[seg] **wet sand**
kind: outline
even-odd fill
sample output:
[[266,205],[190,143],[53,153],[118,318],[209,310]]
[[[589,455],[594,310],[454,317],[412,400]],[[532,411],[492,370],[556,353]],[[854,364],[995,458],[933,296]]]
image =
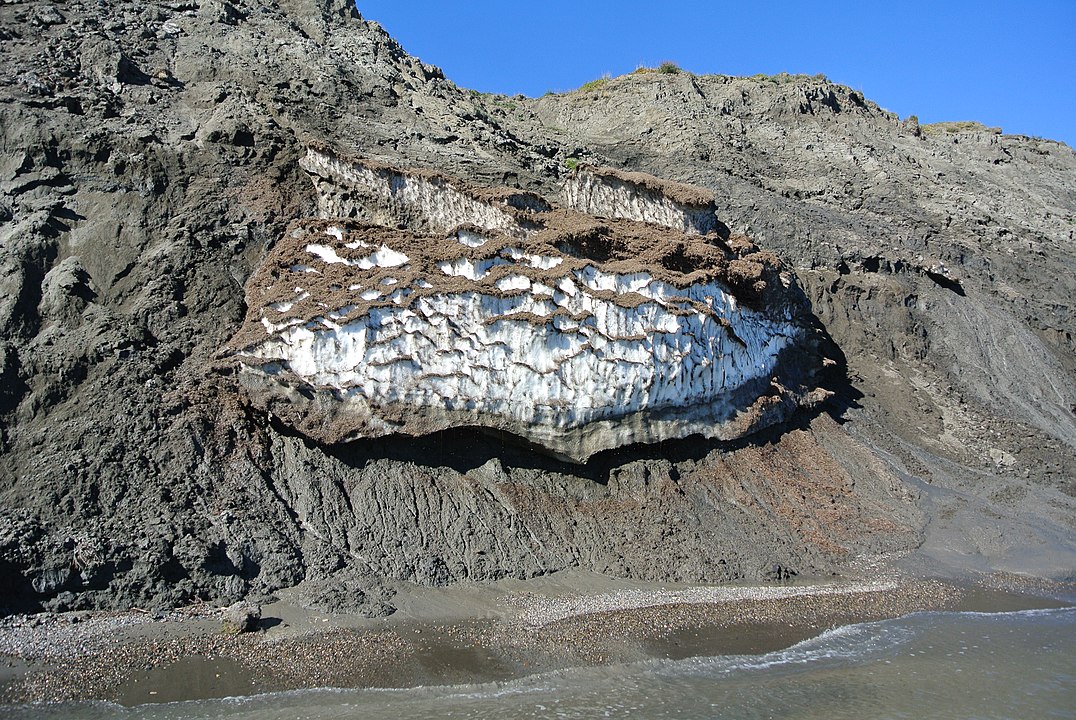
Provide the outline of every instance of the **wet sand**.
[[553,669],[661,658],[681,659],[689,656],[756,654],[781,649],[840,625],[895,617],[919,610],[1003,611],[1067,605],[1047,596],[1074,592],[1070,586],[1017,587],[1014,580],[995,577],[976,584],[901,579],[762,587],[674,588],[608,581],[598,576],[569,574],[537,581],[508,583],[495,587],[419,589],[403,600],[398,616],[376,620],[306,611],[285,601],[265,606],[261,631],[236,635],[223,631],[220,610],[204,606],[156,615],[133,613],[79,613],[6,619],[0,623],[0,703],[110,700],[126,705],[242,695],[312,687],[397,687],[501,681]]

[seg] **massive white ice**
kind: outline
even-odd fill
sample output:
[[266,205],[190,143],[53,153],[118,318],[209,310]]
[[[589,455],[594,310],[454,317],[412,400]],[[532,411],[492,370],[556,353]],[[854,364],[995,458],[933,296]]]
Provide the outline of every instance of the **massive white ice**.
[[[780,353],[799,332],[790,322],[777,322],[737,305],[736,299],[717,283],[702,283],[680,290],[643,273],[624,275],[603,272],[589,265],[566,274],[551,295],[534,292],[529,277],[517,274],[502,276],[494,286],[500,293],[437,293],[420,298],[408,307],[377,307],[348,322],[315,321],[278,330],[248,353],[251,357],[279,361],[311,385],[343,391],[374,406],[397,403],[499,415],[519,426],[538,424],[569,428],[646,409],[710,404],[725,397],[751,379],[768,379]],[[633,308],[594,294],[593,290],[641,296]],[[292,308],[284,304],[268,309],[282,314]]]
[[569,207],[582,212],[600,216],[622,218],[666,226],[686,233],[704,235],[717,231],[720,226],[713,197],[698,188],[662,180],[640,173],[628,173],[611,169],[581,165],[567,178],[562,191],[563,202]]
[[566,458],[581,461],[606,448],[698,434],[729,440],[785,417],[806,395],[807,339],[800,302],[774,257],[742,242],[737,251],[717,238],[684,235],[675,216],[656,218],[678,227],[676,231],[624,221],[603,221],[542,206],[541,200],[518,203],[511,192],[484,191],[428,173],[411,174],[333,157],[317,168],[321,183],[331,171],[341,197],[373,197],[383,221],[441,231],[434,237],[344,220],[298,224],[248,283],[249,322],[233,343],[243,367],[242,379],[255,401],[314,438],[330,442],[395,433],[420,434],[463,424],[509,431]]
[[[340,156],[327,147],[311,147],[299,164],[312,175],[318,189],[319,211],[323,217],[359,217],[381,225],[394,225],[402,221],[417,230],[442,233],[467,225],[519,236],[527,235],[528,227],[522,226],[512,209],[543,211],[549,208],[545,201],[530,193],[514,192],[498,193],[504,202],[491,202],[489,194],[477,193],[458,181],[435,172],[424,170],[401,173],[394,168],[368,161],[359,162]],[[361,189],[361,197],[355,198],[350,191]]]

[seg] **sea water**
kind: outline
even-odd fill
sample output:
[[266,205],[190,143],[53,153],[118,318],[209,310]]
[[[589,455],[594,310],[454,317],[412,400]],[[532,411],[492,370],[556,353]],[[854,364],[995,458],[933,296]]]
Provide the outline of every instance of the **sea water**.
[[842,626],[781,651],[760,655],[720,656],[563,670],[496,684],[413,688],[400,690],[314,689],[254,696],[125,707],[105,703],[0,707],[0,715],[15,718],[50,718],[160,720],[235,718],[266,720],[456,718],[511,720],[521,718],[791,718],[834,720],[845,718],[1076,718],[1076,608],[996,613],[948,612],[915,613],[898,619]]

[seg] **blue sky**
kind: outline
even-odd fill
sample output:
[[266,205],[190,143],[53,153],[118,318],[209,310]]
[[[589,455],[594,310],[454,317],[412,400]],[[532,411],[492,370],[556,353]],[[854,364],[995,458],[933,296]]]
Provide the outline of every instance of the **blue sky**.
[[719,1],[549,0],[532,2],[356,0],[361,15],[381,23],[412,55],[439,66],[459,86],[482,91],[533,96],[571,89],[607,73],[614,75],[670,60],[698,74],[818,73],[862,91],[867,97],[903,117],[915,113],[923,123],[945,120],[976,120],[1008,132],[1042,136],[1076,145],[1076,0],[1012,2],[949,0],[945,3],[862,0],[858,2]]

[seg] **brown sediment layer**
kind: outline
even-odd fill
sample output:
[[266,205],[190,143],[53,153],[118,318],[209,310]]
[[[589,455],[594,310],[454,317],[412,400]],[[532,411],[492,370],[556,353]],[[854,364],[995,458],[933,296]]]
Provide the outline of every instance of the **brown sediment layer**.
[[[276,324],[290,320],[309,321],[346,307],[341,319],[360,317],[377,307],[401,307],[389,299],[363,300],[352,287],[359,284],[362,290],[385,288],[383,281],[392,280],[391,289],[408,289],[405,307],[426,296],[472,292],[505,298],[520,293],[497,289],[496,281],[517,274],[554,288],[557,281],[587,267],[622,275],[643,273],[682,290],[699,283],[716,282],[724,286],[745,305],[778,316],[790,308],[798,315],[807,311],[787,267],[772,253],[760,250],[744,237],[725,241],[715,236],[690,236],[664,227],[620,219],[599,220],[574,211],[555,209],[532,216],[535,232],[522,238],[487,229],[458,227],[445,236],[429,236],[348,219],[307,219],[296,221],[246,284],[248,314],[243,326],[227,346],[239,350],[265,339],[266,333],[260,322],[273,303],[293,303],[289,311],[271,313],[269,319]],[[318,273],[292,269],[315,260],[306,249],[311,243],[331,247],[344,261],[357,261],[384,245],[409,257],[403,266],[362,269],[346,263],[317,263]],[[437,263],[465,259],[475,263],[500,258],[509,261],[492,267],[480,280],[441,272]],[[650,300],[625,294],[588,290],[589,294],[630,309]],[[555,267],[545,269],[510,260],[505,253],[510,250],[560,261]],[[455,239],[460,230],[469,230],[489,239],[480,247],[468,248]],[[309,297],[296,301],[296,286],[309,293]],[[326,233],[333,227],[343,232],[342,240]],[[344,247],[358,240],[372,247]],[[430,284],[429,288],[416,285],[420,280]]]
[[[346,308],[335,320],[345,322],[381,307],[411,307],[419,298],[472,292],[497,297],[517,296],[520,292],[498,289],[495,282],[511,275],[555,288],[558,281],[588,267],[622,275],[642,273],[680,289],[707,282],[718,282],[749,306],[780,316],[785,308],[794,308],[797,315],[807,311],[792,285],[787,270],[777,257],[748,243],[718,244],[658,227],[624,220],[596,221],[577,212],[561,210],[542,214],[543,229],[525,240],[483,231],[490,239],[478,248],[466,248],[452,237],[431,237],[346,219],[296,221],[246,284],[248,313],[244,324],[228,344],[229,349],[244,349],[264,340],[268,334],[260,322],[264,316],[276,325],[292,320],[307,322]],[[314,244],[331,247],[344,261],[357,261],[384,246],[409,257],[402,266],[362,269],[346,263],[317,263],[318,273],[292,269],[316,260],[306,247]],[[437,267],[439,263],[465,259],[475,263],[498,258],[508,261],[491,267],[482,278],[473,280],[459,275],[448,275]],[[654,300],[631,293],[586,290],[591,295],[630,309]],[[510,260],[505,252],[510,250],[561,261],[554,267],[545,269]],[[408,290],[404,303],[395,303],[387,297],[364,301],[360,296],[363,290]],[[273,303],[293,303],[286,312],[267,312]],[[327,233],[332,227],[343,232],[340,241]],[[357,241],[372,247],[347,248],[345,244]],[[309,297],[297,300],[296,287],[302,287]]]

